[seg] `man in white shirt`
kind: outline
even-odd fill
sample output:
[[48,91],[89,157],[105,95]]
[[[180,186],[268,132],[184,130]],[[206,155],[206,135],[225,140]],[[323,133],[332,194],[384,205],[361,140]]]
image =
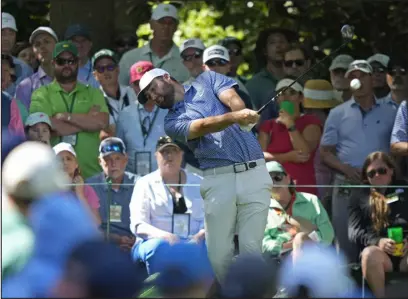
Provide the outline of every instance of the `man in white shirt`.
[[135,186],[130,203],[130,217],[131,221],[130,228],[137,238],[135,245],[132,250],[132,256],[135,261],[141,261],[145,263],[149,274],[157,273],[157,264],[155,265],[155,255],[164,250],[170,245],[181,241],[188,242],[194,242],[205,248],[204,211],[204,203],[200,193],[201,177],[190,173],[181,168],[183,153],[179,146],[173,142],[169,136],[163,136],[158,140],[156,155],[159,169],[138,180]]
[[107,135],[111,136],[115,135],[116,124],[118,120],[119,114],[122,110],[138,99],[133,89],[127,86],[120,85],[118,80],[119,76],[119,68],[113,51],[107,49],[103,49],[94,54],[92,60],[93,74],[95,78],[100,84],[100,88],[103,93],[107,105],[109,110],[109,127],[106,131]]
[[189,75],[187,70],[182,63],[178,46],[174,44],[173,39],[174,34],[176,31],[179,23],[177,10],[172,4],[159,4],[153,11],[151,16],[150,25],[153,32],[153,37],[151,41],[143,47],[131,50],[125,53],[120,60],[120,76],[119,80],[121,84],[126,85],[129,83],[129,71],[132,65],[139,61],[150,61],[156,68],[160,68],[165,70],[172,74],[177,81],[182,82],[186,81],[188,79]]

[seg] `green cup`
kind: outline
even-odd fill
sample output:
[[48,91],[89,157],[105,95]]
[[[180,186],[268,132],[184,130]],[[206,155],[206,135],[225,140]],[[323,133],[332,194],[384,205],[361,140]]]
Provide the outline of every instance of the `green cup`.
[[295,112],[295,106],[293,102],[287,100],[283,100],[279,105],[281,111],[282,110],[286,112],[290,115],[293,116]]

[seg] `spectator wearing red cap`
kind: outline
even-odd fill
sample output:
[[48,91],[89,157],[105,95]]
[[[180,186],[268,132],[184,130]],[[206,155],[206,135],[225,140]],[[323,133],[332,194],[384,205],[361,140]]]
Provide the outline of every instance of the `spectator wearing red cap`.
[[115,131],[119,113],[132,102],[136,101],[137,97],[132,88],[119,84],[119,70],[117,58],[115,53],[108,49],[102,49],[93,55],[92,62],[93,74],[95,78],[100,84],[100,88],[104,96],[109,112],[109,127],[101,132],[101,134],[111,137],[115,135]]
[[[164,121],[167,111],[160,109],[152,102],[148,100],[144,105],[135,100],[129,107],[127,107],[120,113],[116,129],[116,136],[122,139],[126,147],[129,161],[126,170],[139,175],[145,175],[157,169],[157,162],[154,155],[157,141],[161,136],[165,135],[164,130]],[[140,93],[139,83],[140,79],[145,73],[153,68],[153,64],[148,61],[140,61],[131,66],[130,72],[130,79],[129,83],[133,88],[135,92]]]

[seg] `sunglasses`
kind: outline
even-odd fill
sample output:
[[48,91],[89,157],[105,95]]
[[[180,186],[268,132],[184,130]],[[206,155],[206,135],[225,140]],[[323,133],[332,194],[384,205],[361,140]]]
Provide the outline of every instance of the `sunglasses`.
[[60,66],[69,65],[73,65],[77,64],[78,60],[79,59],[73,58],[68,59],[60,58],[56,58],[55,60],[56,64]]
[[242,54],[242,50],[241,49],[237,49],[237,48],[235,49],[231,49],[228,51],[230,56],[240,56]]
[[185,61],[189,61],[193,60],[194,57],[196,59],[201,57],[203,52],[201,51],[197,51],[195,52],[193,53],[195,54],[185,55],[181,55],[182,60]]
[[302,66],[303,66],[305,62],[306,61],[301,59],[298,59],[294,60],[286,60],[284,61],[284,65],[287,67],[292,67],[294,63],[297,67]]
[[406,69],[404,68],[400,68],[399,70],[397,69],[393,69],[389,71],[389,74],[394,77],[395,76],[399,73],[399,74],[403,76],[406,75]]
[[385,68],[379,67],[375,67],[374,69],[373,67],[373,72],[376,73],[384,73],[385,72]]
[[112,143],[114,144],[105,145],[100,149],[100,153],[104,154],[107,153],[113,153],[111,152],[119,153],[123,154],[125,151],[123,145],[120,143]]
[[388,171],[387,170],[387,169],[383,167],[379,167],[381,168],[370,170],[372,171],[367,172],[367,177],[371,179],[375,177],[377,175],[375,174],[382,175],[386,175]]
[[116,65],[115,64],[112,64],[104,66],[99,66],[95,67],[95,70],[99,73],[103,73],[106,71],[104,70],[109,71],[110,71],[110,72],[115,70],[116,69]]
[[286,175],[287,174],[281,173],[283,174],[273,174],[271,177],[273,181],[273,183],[277,183],[281,182]]
[[212,59],[208,61],[207,60],[206,65],[207,65],[211,67],[218,66],[224,66],[228,64],[229,62],[227,60],[223,59]]

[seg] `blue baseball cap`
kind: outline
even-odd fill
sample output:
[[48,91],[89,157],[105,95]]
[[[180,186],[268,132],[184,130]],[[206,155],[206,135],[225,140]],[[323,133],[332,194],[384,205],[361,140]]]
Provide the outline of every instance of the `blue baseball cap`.
[[86,274],[83,282],[88,290],[88,296],[98,298],[120,298],[133,297],[141,291],[143,286],[144,276],[141,268],[136,265],[132,260],[130,254],[123,251],[115,244],[109,243],[102,240],[92,240],[81,244],[74,249],[70,257],[70,261],[78,263],[83,267]]
[[65,40],[69,40],[73,38],[75,36],[81,36],[86,38],[89,40],[91,40],[91,33],[89,29],[86,25],[80,24],[73,24],[69,25],[65,32],[64,37]]
[[[86,241],[102,237],[93,218],[83,205],[73,193],[64,192],[51,194],[43,197],[33,203],[29,212],[28,219],[33,231],[35,238],[35,242],[31,258],[22,270],[22,271],[9,280],[3,283],[3,290],[8,297],[20,297],[21,293],[30,294],[30,297],[49,297],[52,289],[57,283],[62,276],[65,265],[73,249],[80,244]],[[24,289],[20,288],[24,285]]]
[[156,257],[157,269],[160,274],[159,274],[155,281],[156,286],[160,289],[172,290],[183,289],[187,288],[199,282],[205,281],[213,278],[214,275],[205,249],[198,244],[190,243],[178,243],[165,249],[160,252],[155,253],[159,255]]
[[[26,141],[25,137],[16,135],[11,132],[6,128],[8,127],[3,127],[2,130],[2,136],[1,163],[2,165],[4,161],[10,152],[16,147],[25,141]],[[9,100],[7,99],[1,99],[4,100]]]

